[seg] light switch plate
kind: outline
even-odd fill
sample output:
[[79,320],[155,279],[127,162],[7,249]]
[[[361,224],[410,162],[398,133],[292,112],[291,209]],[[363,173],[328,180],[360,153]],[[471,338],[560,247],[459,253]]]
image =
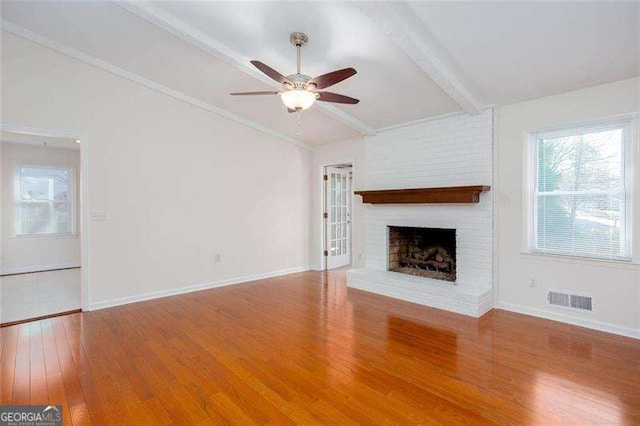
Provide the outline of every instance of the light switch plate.
[[94,221],[107,221],[108,219],[108,213],[103,211],[95,211],[90,213],[91,220]]

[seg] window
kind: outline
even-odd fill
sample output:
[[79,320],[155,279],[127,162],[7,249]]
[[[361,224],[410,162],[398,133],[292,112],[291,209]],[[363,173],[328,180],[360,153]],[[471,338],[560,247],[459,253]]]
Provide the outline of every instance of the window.
[[23,166],[19,165],[16,169],[16,185],[15,232],[16,236],[62,234],[75,234],[74,214],[75,210],[74,181],[73,169],[67,168],[56,168],[33,166]]
[[530,243],[532,251],[546,253],[607,259],[631,260],[631,243],[629,154],[631,126],[630,121],[618,121],[592,126],[537,133],[533,135],[533,185],[531,209],[532,225]]

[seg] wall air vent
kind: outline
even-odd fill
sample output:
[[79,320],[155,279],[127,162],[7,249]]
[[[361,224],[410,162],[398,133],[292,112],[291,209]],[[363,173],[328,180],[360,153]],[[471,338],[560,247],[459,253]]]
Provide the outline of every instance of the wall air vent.
[[573,294],[569,292],[561,291],[547,291],[547,303],[550,305],[579,310],[589,311],[593,311],[592,297],[590,296],[578,294]]
[[592,311],[592,298],[587,296],[577,295],[570,295],[570,307],[575,309],[579,309],[583,310]]
[[569,295],[565,293],[562,293],[553,291],[549,291],[547,295],[547,299],[549,303],[549,304],[558,306],[569,307]]

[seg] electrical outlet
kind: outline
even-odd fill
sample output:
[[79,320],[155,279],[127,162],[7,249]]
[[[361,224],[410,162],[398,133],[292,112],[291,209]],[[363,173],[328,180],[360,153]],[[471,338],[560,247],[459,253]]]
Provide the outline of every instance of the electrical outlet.
[[537,287],[537,283],[536,278],[532,277],[528,277],[527,280],[527,284],[528,286],[533,288]]
[[221,255],[219,254],[215,254],[214,258],[214,262],[217,263],[221,262]]

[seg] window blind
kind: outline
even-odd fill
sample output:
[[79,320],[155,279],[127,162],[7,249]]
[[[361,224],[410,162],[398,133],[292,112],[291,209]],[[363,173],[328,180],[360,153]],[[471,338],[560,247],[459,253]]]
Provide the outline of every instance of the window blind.
[[631,235],[628,164],[631,122],[620,121],[593,126],[574,128],[534,134],[535,146],[535,169],[533,200],[533,251],[573,256],[621,260],[631,260]]

